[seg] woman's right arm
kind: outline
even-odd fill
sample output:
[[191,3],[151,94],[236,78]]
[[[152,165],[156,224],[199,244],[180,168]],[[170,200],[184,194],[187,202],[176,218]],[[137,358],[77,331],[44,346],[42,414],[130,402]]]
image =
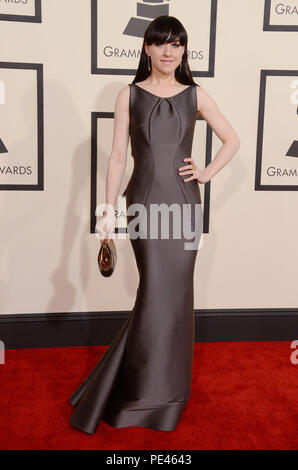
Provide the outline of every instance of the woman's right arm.
[[[105,203],[112,205],[115,209],[119,192],[127,162],[127,152],[129,140],[129,98],[130,88],[128,84],[119,91],[115,101],[114,114],[114,122],[112,148],[109,158],[108,163],[106,179],[105,196]],[[103,218],[101,223],[99,222],[96,226],[98,233],[103,228],[105,232],[111,233],[114,229],[115,223],[114,213],[112,218]]]

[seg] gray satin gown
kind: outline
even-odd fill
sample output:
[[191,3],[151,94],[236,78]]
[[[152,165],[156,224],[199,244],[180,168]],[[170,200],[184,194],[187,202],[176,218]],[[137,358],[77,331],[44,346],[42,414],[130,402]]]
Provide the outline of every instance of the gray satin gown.
[[[139,274],[139,282],[135,303],[132,311],[91,373],[70,396],[70,402],[75,408],[70,417],[71,424],[78,429],[91,434],[95,433],[101,420],[116,428],[135,426],[167,431],[175,430],[191,392],[194,334],[193,276],[198,244],[195,249],[185,249],[185,243],[195,239],[182,235],[181,239],[173,237],[173,220],[169,217],[169,238],[162,238],[159,230],[157,238],[130,238]],[[126,189],[126,208],[135,203],[142,203],[148,211],[142,211],[137,226],[141,232],[146,225],[142,224],[147,219],[147,230],[150,229],[149,204],[177,204],[181,207],[188,204],[187,221],[200,238],[202,231],[202,209],[199,185],[196,180],[184,182],[190,175],[178,175],[178,168],[188,163],[182,159],[191,156],[193,137],[197,114],[196,85],[191,85],[171,97],[160,97],[147,91],[135,84],[131,84],[129,105],[130,115],[129,128],[134,169]],[[195,206],[199,210],[200,218],[195,219]],[[127,215],[127,223],[134,220],[134,215]]]

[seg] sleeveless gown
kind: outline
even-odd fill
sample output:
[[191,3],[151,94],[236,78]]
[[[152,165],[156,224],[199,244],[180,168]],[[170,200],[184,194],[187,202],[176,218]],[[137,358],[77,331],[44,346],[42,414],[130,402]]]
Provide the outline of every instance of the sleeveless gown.
[[[135,303],[132,311],[93,370],[71,395],[69,401],[75,408],[70,417],[71,424],[78,429],[90,434],[94,434],[101,420],[116,428],[135,426],[167,431],[175,430],[191,392],[194,337],[193,276],[197,253],[198,241],[195,249],[185,249],[185,243],[195,238],[173,237],[173,222],[170,216],[169,225],[169,237],[162,239],[159,232],[157,238],[130,238],[139,274],[139,282]],[[160,97],[147,91],[135,84],[130,84],[129,110],[130,114],[129,130],[134,168],[126,189],[126,208],[135,203],[142,203],[146,209],[139,218],[138,227],[141,233],[145,226],[142,222],[147,221],[147,230],[150,230],[149,205],[162,203],[184,205],[189,208],[187,219],[192,230],[200,237],[202,233],[202,206],[198,180],[182,181],[191,175],[178,175],[178,168],[187,164],[182,158],[190,157],[197,114],[196,85],[191,85],[171,97]],[[127,222],[135,221],[133,215],[127,215]],[[195,206],[201,216],[195,220]]]

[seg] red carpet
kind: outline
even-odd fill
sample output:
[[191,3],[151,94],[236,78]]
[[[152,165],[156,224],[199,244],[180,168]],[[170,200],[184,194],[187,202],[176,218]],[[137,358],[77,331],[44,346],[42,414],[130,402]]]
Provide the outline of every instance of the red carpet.
[[0,449],[137,449],[152,450],[174,449],[297,449],[298,395],[298,366],[291,363],[290,356],[293,351],[288,341],[271,342],[196,343],[193,371],[192,393],[176,430],[171,432],[156,431],[138,427],[115,429],[101,421],[95,435],[88,435],[73,428],[68,419],[74,408],[68,402],[68,397],[92,369],[106,349],[107,346],[6,350],[5,364],[0,365],[1,391],[0,424]]

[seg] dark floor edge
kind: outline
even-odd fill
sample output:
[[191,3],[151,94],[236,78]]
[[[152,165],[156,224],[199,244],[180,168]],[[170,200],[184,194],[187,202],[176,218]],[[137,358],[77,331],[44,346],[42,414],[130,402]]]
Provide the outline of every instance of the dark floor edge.
[[[0,314],[0,339],[4,344],[5,349],[34,348],[75,346],[108,345],[129,315],[130,312],[121,311],[117,312],[89,312],[84,312],[29,314]],[[258,308],[240,309],[195,309],[195,342],[253,341],[290,341],[298,339],[298,308]]]

